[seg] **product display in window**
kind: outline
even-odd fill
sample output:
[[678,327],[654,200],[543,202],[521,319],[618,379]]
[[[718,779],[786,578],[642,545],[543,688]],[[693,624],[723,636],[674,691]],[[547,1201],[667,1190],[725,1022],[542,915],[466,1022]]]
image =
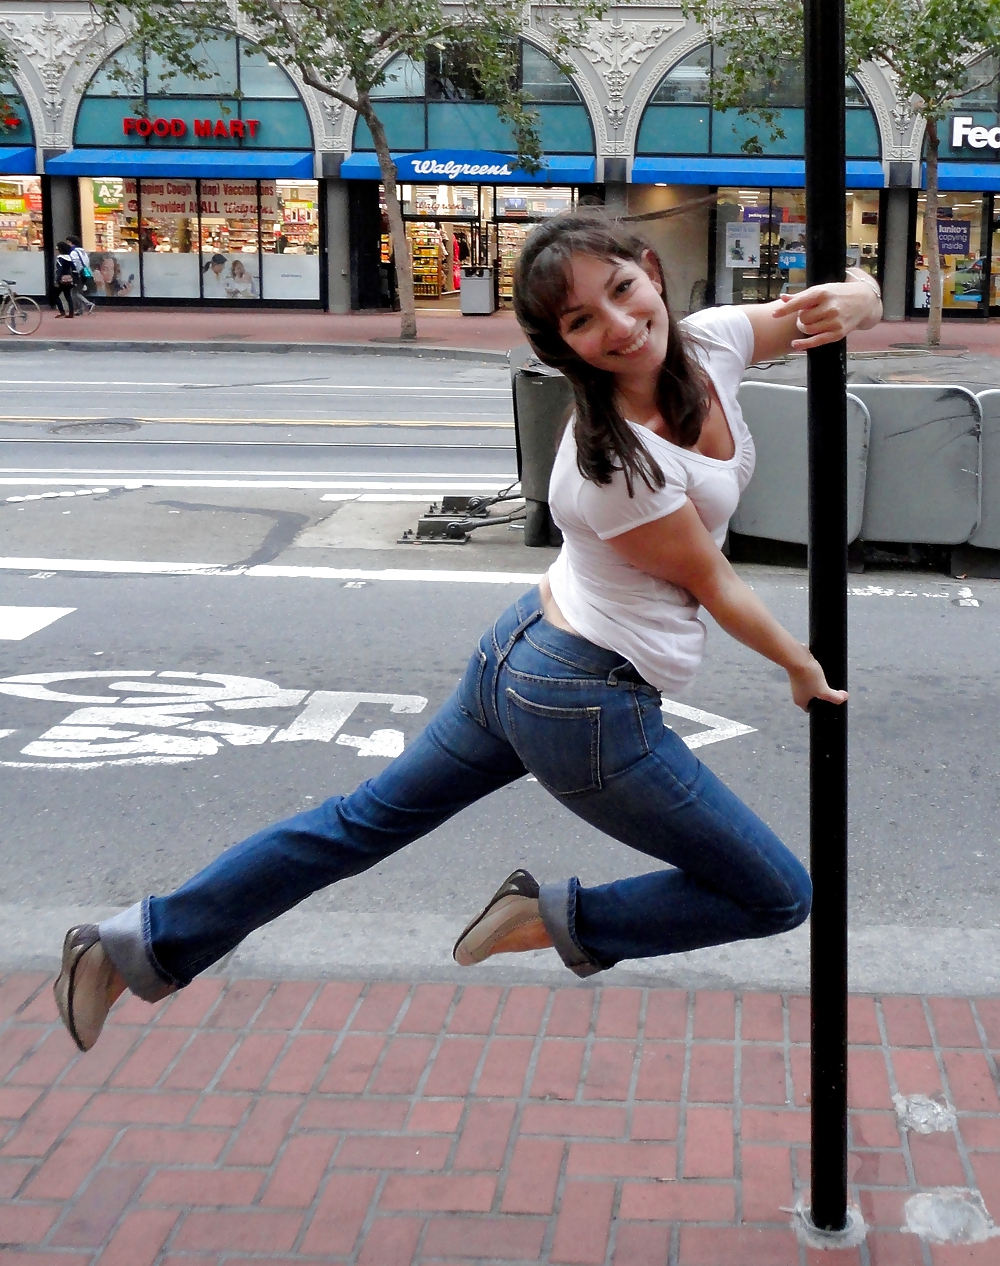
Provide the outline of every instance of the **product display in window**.
[[[985,234],[983,229],[984,200],[990,197],[981,193],[949,191],[940,194],[937,217],[939,254],[941,265],[942,306],[946,311],[976,313],[986,306],[989,292]],[[917,309],[930,309],[930,271],[920,245],[927,240],[924,224],[926,197],[921,193],[917,204],[913,305]]]
[[29,295],[46,294],[41,182],[37,176],[2,176],[0,180],[0,252],[2,256],[3,277],[11,281],[18,292]]
[[[715,283],[717,304],[769,303],[783,294],[794,294],[806,287],[807,226],[804,191],[799,189],[719,189],[716,212]],[[846,244],[845,266],[859,266],[876,277],[878,268],[878,190],[847,191]]]
[[82,178],[78,181],[80,205],[81,231],[84,247],[89,252],[95,287],[95,296],[106,301],[140,298],[140,251],[138,181],[128,178]]
[[415,297],[426,298],[438,298],[441,293],[441,233],[435,226],[425,226],[411,223],[406,226],[407,236],[410,242],[413,271]]
[[506,223],[500,223],[497,230],[499,280],[498,291],[501,303],[508,303],[512,302],[514,268],[524,242],[533,225],[527,224],[523,225]]
[[318,183],[314,181],[259,181],[255,179],[187,179],[146,177],[139,179],[79,179],[81,234],[92,259],[98,296],[104,299],[135,298],[238,302],[261,300],[319,300],[319,258]]

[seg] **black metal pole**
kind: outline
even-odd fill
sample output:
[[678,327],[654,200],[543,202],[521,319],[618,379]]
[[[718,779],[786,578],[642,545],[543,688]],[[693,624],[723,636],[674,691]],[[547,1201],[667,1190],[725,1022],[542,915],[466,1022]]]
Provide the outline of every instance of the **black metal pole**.
[[[826,1231],[843,1230],[847,1218],[847,707],[814,702],[810,711],[810,849],[814,896],[811,931],[811,1055],[812,1091],[811,1209],[813,1226]],[[832,688],[847,687],[846,341],[808,352],[809,502],[809,601],[810,645]],[[844,0],[805,0],[805,149],[808,285],[844,280],[846,254]]]

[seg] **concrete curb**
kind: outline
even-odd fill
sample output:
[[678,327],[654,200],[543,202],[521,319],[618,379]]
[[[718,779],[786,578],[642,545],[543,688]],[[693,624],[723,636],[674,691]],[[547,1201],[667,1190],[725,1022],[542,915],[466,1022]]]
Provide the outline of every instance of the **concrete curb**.
[[502,351],[424,344],[349,343],[345,342],[313,343],[218,341],[89,340],[13,338],[0,340],[0,352],[43,351],[144,352],[209,351],[229,354],[236,353],[288,354],[293,353],[388,356],[507,364],[507,353]]

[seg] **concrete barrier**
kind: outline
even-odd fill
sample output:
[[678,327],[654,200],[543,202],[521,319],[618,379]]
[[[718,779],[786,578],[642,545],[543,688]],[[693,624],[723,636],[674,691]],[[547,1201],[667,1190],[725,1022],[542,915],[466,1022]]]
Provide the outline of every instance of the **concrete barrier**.
[[[754,476],[743,494],[730,526],[732,531],[744,535],[803,545],[808,544],[808,464],[807,393],[805,388],[750,381],[743,384],[738,397],[758,455]],[[848,536],[853,542],[861,532],[865,492],[870,423],[867,408],[854,396],[849,394],[847,415],[848,437]]]
[[871,424],[865,504],[861,535],[865,541],[955,545],[968,541],[977,528],[980,515],[980,449],[981,407],[975,395],[965,387],[938,385],[857,384],[850,389],[868,408]]
[[981,494],[981,511],[978,525],[969,538],[969,544],[981,548],[1000,551],[1000,390],[989,390],[977,394],[982,416],[980,480]]

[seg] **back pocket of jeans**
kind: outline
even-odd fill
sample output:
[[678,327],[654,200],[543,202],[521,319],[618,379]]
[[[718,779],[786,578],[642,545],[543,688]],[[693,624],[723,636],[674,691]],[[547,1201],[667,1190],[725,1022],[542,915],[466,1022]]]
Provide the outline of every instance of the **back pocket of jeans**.
[[600,752],[601,706],[581,707],[553,707],[527,700],[508,687],[506,691],[507,717],[511,742],[522,761],[539,782],[558,795],[571,795],[599,789],[601,785]]

